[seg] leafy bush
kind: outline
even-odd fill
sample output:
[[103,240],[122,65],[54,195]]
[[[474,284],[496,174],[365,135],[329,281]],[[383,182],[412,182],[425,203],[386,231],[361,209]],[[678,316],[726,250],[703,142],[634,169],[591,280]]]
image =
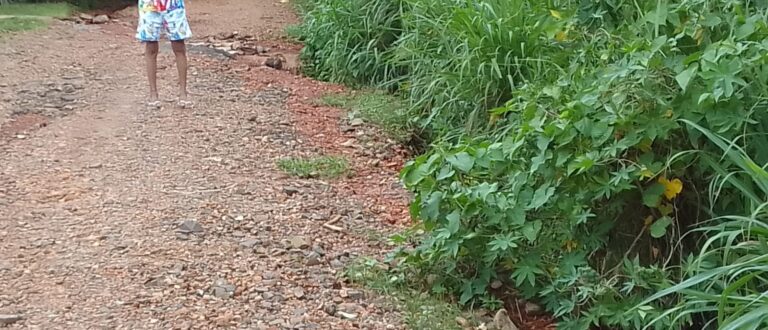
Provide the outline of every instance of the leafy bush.
[[[384,44],[382,55],[369,63],[366,78],[336,81],[374,84],[395,82],[417,112],[421,123],[440,133],[430,152],[411,161],[401,176],[415,196],[411,211],[418,224],[412,235],[419,245],[398,255],[419,274],[435,277],[433,291],[457,293],[461,302],[490,301],[488,286],[495,278],[513,283],[524,297],[540,299],[566,329],[586,329],[592,326],[631,328],[677,329],[689,324],[702,329],[708,324],[743,325],[742,320],[761,315],[765,278],[745,260],[761,261],[763,219],[761,186],[733,173],[712,155],[722,152],[722,141],[739,141],[744,153],[755,157],[748,169],[756,171],[768,162],[765,132],[768,121],[768,10],[763,2],[730,0],[640,1],[607,0],[542,2],[527,0],[498,1],[404,0],[393,19],[363,31],[391,31],[396,40]],[[305,30],[313,63],[351,63],[353,57],[372,58],[361,46],[377,40],[335,31],[334,36],[353,43],[318,43],[332,38]],[[313,65],[319,77],[359,77],[360,65]],[[308,13],[308,22],[331,22],[332,13],[317,11]],[[716,282],[705,286],[687,281],[706,277]],[[343,18],[324,25],[344,29]],[[727,230],[726,243],[712,230]],[[699,219],[718,218],[702,227]]]

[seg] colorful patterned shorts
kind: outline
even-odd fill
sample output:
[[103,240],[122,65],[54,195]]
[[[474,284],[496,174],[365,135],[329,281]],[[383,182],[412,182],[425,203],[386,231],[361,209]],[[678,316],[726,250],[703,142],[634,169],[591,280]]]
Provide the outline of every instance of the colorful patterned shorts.
[[160,40],[161,34],[165,34],[169,41],[179,41],[189,39],[192,35],[186,14],[185,8],[179,8],[163,12],[149,11],[140,11],[139,22],[136,37],[139,41],[146,42],[155,42]]

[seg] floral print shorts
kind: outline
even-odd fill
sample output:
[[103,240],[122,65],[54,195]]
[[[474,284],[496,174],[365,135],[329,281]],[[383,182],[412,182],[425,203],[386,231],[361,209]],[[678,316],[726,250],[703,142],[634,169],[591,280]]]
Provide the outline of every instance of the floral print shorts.
[[140,42],[155,42],[159,41],[162,35],[166,36],[168,40],[175,41],[179,41],[189,39],[192,35],[188,20],[186,15],[186,11],[184,7],[163,11],[150,11],[140,10],[140,14],[138,27],[136,37]]

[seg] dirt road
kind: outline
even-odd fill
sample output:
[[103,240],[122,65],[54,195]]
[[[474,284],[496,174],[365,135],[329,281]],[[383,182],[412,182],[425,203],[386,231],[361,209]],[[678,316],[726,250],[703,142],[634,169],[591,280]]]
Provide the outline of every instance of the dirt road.
[[[366,132],[339,129],[340,112],[313,105],[313,100],[325,91],[340,89],[240,60],[224,60],[191,48],[190,88],[197,104],[191,111],[172,107],[176,71],[168,51],[161,54],[161,97],[169,100],[162,110],[150,111],[142,106],[146,91],[140,46],[133,39],[134,18],[129,15],[107,25],[85,25],[56,21],[49,30],[17,35],[0,42],[0,178],[0,327],[39,329],[200,329],[228,327],[246,329],[401,329],[398,313],[379,297],[358,292],[339,278],[344,266],[359,255],[380,255],[385,243],[372,238],[396,229],[387,223],[405,218],[403,193],[397,187],[396,170],[401,158],[383,142],[382,151],[373,155],[361,146],[340,143]],[[222,32],[271,36],[294,19],[288,6],[276,0],[200,0],[189,2],[192,28],[199,39]],[[283,156],[345,154],[352,160],[356,177],[334,182],[293,179],[277,171],[274,163]],[[295,46],[264,40],[274,49],[295,50]],[[325,229],[321,224],[334,219],[342,232]]]

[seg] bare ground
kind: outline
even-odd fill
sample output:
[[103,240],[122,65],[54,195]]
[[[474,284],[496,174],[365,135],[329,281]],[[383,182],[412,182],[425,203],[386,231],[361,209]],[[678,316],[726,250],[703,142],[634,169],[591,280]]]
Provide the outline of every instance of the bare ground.
[[[397,186],[396,171],[402,162],[402,153],[373,131],[341,129],[339,110],[315,106],[312,100],[326,92],[340,89],[243,61],[222,60],[191,50],[190,88],[197,104],[194,109],[176,109],[168,101],[162,110],[150,111],[141,106],[146,91],[140,46],[133,41],[133,20],[129,9],[119,22],[99,26],[57,22],[48,30],[17,35],[0,41],[0,179],[0,314],[21,316],[10,328],[52,329],[202,329],[226,327],[248,329],[401,329],[398,312],[378,297],[356,292],[340,279],[341,269],[359,255],[379,255],[386,247],[377,237],[397,229],[395,224],[405,218],[405,196]],[[226,30],[268,36],[295,19],[287,6],[276,1],[200,0],[189,3],[193,30],[200,39]],[[355,177],[331,182],[288,178],[274,167],[282,156],[342,154],[352,159]],[[176,72],[170,54],[163,53],[160,75],[163,97],[172,102]],[[201,225],[192,233],[178,231],[184,222]],[[344,230],[337,232],[321,225],[332,220]],[[341,143],[357,136],[354,145]]]

